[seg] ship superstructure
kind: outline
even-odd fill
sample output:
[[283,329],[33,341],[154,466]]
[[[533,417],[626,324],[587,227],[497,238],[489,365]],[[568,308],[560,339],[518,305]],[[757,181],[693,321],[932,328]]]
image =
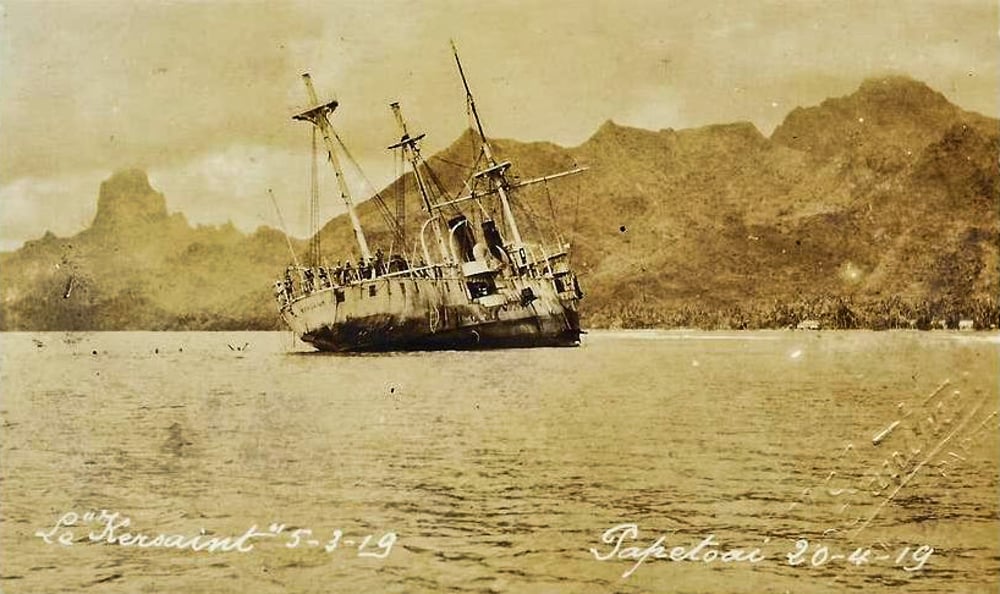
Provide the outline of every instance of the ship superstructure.
[[[345,150],[329,119],[339,104],[335,101],[319,102],[308,73],[303,76],[311,107],[293,117],[313,124],[314,151],[321,137],[352,226],[358,250],[357,262],[321,267],[317,233],[308,266],[292,265],[274,287],[281,317],[300,339],[325,351],[407,350],[560,346],[578,346],[581,333],[577,305],[583,294],[569,263],[570,246],[558,234],[554,244],[530,243],[523,236],[512,205],[519,188],[584,171],[584,167],[523,182],[509,180],[510,161],[498,161],[485,133],[459,57],[453,46],[455,61],[465,89],[467,104],[481,149],[476,170],[465,183],[466,193],[451,199],[419,152],[423,134],[411,135],[398,102],[390,106],[401,136],[390,148],[400,151],[411,168],[426,217],[410,253],[406,254],[405,209],[399,207],[394,213],[378,200],[399,253],[372,252],[354,204],[338,154]],[[313,212],[316,213],[316,182],[314,158]]]

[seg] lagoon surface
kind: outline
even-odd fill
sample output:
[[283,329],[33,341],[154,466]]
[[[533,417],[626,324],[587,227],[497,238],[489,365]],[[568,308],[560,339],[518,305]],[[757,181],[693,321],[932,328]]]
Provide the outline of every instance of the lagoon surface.
[[305,352],[287,333],[10,333],[0,335],[0,473],[0,590],[5,593],[446,592],[584,593],[615,592],[997,592],[1000,573],[998,342],[995,334],[895,332],[709,332],[591,332],[581,348],[345,356]]

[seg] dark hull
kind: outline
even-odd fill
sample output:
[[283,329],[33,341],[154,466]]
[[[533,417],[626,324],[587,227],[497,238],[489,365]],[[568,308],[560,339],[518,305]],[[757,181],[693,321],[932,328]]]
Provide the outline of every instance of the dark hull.
[[495,321],[432,332],[423,323],[401,324],[391,316],[370,316],[330,325],[302,335],[301,339],[321,351],[340,352],[370,352],[436,350],[469,350],[506,348],[571,347],[579,345],[581,332],[576,311],[566,311],[563,315],[555,316],[548,315],[516,320]]
[[429,276],[387,276],[311,292],[284,304],[280,311],[284,320],[300,339],[320,350],[337,352],[516,348],[578,345],[581,333],[576,307],[577,295],[572,289],[557,294],[555,282],[545,277],[502,279],[504,284],[493,293],[474,297],[470,292],[470,281],[453,267]]

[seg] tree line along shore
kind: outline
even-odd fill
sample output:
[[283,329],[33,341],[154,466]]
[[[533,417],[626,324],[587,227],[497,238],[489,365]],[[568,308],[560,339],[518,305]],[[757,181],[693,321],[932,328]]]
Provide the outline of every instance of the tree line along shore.
[[805,329],[872,330],[908,329],[928,330],[941,329],[986,330],[1000,328],[1000,303],[995,297],[963,300],[942,298],[909,301],[897,296],[879,299],[856,300],[849,297],[819,296],[790,302],[750,303],[716,308],[686,305],[672,308],[640,303],[628,303],[622,306],[600,308],[586,316],[591,328],[649,329],[656,328],[695,328],[709,330]]

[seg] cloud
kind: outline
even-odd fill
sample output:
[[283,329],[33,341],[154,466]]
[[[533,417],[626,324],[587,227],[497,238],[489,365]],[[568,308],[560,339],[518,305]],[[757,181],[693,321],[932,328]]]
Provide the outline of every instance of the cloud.
[[[456,40],[489,135],[578,145],[607,119],[655,129],[748,120],[768,134],[790,109],[853,91],[864,77],[902,71],[924,80],[961,106],[996,116],[998,57],[996,50],[997,6],[979,2],[838,3],[820,2],[667,2],[632,0],[616,3],[576,0],[475,2],[381,0],[377,2],[9,2],[4,5],[0,49],[0,196],[18,198],[0,211],[1,240],[27,239],[43,228],[69,229],[82,223],[79,214],[92,207],[98,185],[84,192],[76,185],[121,167],[140,166],[154,172],[166,195],[196,223],[232,219],[241,226],[267,213],[245,214],[261,183],[298,199],[308,178],[308,126],[288,119],[306,100],[299,74],[311,70],[319,95],[341,101],[333,122],[378,186],[389,179],[392,161],[385,149],[397,135],[387,103],[399,100],[413,129],[429,133],[424,148],[428,155],[448,145],[468,125],[464,96],[447,40]],[[61,182],[64,208],[51,210]]]
[[95,170],[45,178],[25,177],[0,187],[0,250],[17,249],[25,240],[39,237],[47,231],[63,236],[74,234],[90,224],[96,212],[96,194],[99,183],[109,175],[109,171]]
[[5,157],[0,165],[0,179],[51,175],[60,171],[168,163],[230,143],[253,141],[282,145],[291,142],[282,117],[288,112],[287,95],[296,73],[293,57],[285,42],[289,39],[308,40],[321,34],[320,21],[309,18],[310,11],[262,3],[240,6],[218,3],[66,3],[12,4],[5,13],[0,118],[5,133],[0,138],[0,148]]
[[[245,232],[251,232],[263,225],[279,228],[281,223],[268,192],[272,191],[290,235],[303,238],[310,234],[308,209],[311,183],[311,151],[307,142],[298,151],[261,145],[233,145],[221,151],[205,154],[184,163],[150,170],[150,181],[154,188],[164,193],[169,210],[183,213],[191,222],[216,225],[230,222]],[[333,175],[321,152],[319,166],[320,220],[325,221],[346,211]],[[366,196],[374,192],[348,163],[343,163],[350,188],[364,188]],[[392,176],[379,170],[378,162],[360,166],[384,173],[380,178],[387,180]]]

